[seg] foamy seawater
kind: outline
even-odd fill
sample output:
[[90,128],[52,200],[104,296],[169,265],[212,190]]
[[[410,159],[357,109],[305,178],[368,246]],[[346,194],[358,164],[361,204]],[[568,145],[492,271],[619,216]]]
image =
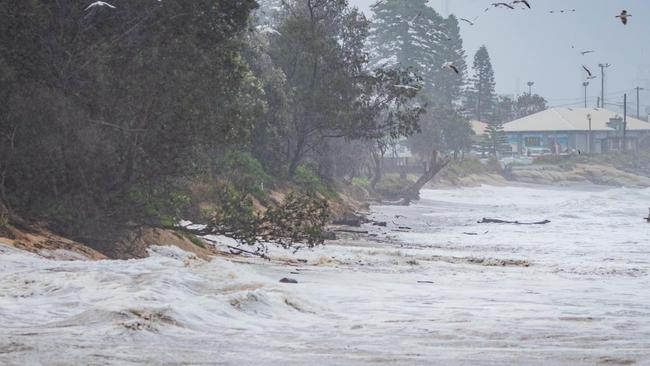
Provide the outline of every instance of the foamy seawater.
[[[650,364],[650,226],[642,220],[650,203],[650,190],[614,189],[556,189],[533,187],[482,187],[454,190],[422,191],[422,200],[409,207],[373,207],[373,216],[389,227],[364,227],[377,237],[336,241],[322,248],[291,253],[273,249],[275,259],[303,259],[291,265],[254,259],[202,261],[174,248],[154,247],[150,258],[130,261],[70,262],[47,260],[0,245],[0,365],[138,365],[199,364],[256,365],[347,364],[444,365],[607,365]],[[482,217],[524,221],[551,220],[547,225],[477,224]],[[280,284],[279,278],[294,277],[299,284]]]

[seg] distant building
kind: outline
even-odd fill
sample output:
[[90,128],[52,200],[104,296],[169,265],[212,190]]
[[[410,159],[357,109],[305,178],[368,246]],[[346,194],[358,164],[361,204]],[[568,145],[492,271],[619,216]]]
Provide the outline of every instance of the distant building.
[[[504,124],[504,129],[508,136],[509,141],[514,151],[525,154],[528,148],[548,148],[555,154],[573,151],[578,151],[597,154],[623,150],[623,117],[616,113],[605,109],[589,108],[551,108],[544,111]],[[637,150],[639,146],[650,144],[650,123],[628,116],[625,130],[626,150]]]

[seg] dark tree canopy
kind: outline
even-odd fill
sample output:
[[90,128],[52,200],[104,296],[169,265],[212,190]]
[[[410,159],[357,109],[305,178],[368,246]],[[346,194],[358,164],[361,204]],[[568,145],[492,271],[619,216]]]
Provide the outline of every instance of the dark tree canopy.
[[182,174],[197,167],[196,152],[202,149],[221,148],[246,139],[250,132],[251,119],[261,108],[257,83],[248,77],[249,73],[239,54],[242,33],[247,29],[249,12],[257,5],[254,0],[228,1],[224,0],[164,1],[149,0],[116,2],[114,9],[104,6],[87,7],[76,1],[30,1],[8,0],[0,3],[0,77],[3,81],[3,106],[0,112],[0,136],[11,136],[11,144],[2,141],[0,164],[4,186],[12,193],[12,204],[35,210],[58,210],[61,216],[102,217],[126,214],[114,210],[116,200],[120,200],[136,185]]

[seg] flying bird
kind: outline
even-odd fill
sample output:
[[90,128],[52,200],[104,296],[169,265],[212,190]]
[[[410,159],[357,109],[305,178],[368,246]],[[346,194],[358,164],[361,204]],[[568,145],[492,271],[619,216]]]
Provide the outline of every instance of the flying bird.
[[499,2],[497,3],[492,3],[492,6],[497,7],[506,7],[514,10],[515,8],[509,4],[503,2]]
[[553,14],[557,12],[562,13],[574,12],[577,10],[575,9],[567,10],[561,9],[563,10],[553,10],[549,11],[549,13]]
[[626,11],[628,10],[622,10],[620,14],[621,15],[617,15],[616,18],[620,18],[620,19],[624,26],[625,25],[626,25],[628,21],[628,17],[633,16]]
[[469,20],[464,18],[461,18],[458,20],[463,21],[467,23],[472,26],[474,25],[474,22],[473,22]]
[[101,1],[97,1],[92,3],[85,9],[86,11],[94,7],[99,6],[106,6],[110,8],[115,9],[116,7],[108,3]]
[[416,86],[405,85],[397,84],[399,85],[394,85],[395,88],[398,88],[412,90],[420,90],[420,88]]
[[584,55],[589,53],[593,53],[596,51],[592,50],[587,50],[579,52],[584,56]]
[[421,16],[421,13],[418,13],[418,14],[414,16],[411,20],[405,22],[410,26],[411,27],[412,27],[414,23],[417,19],[417,18]]
[[260,25],[255,28],[255,29],[261,33],[270,34],[281,35],[281,33],[272,27],[268,25]]
[[582,65],[582,68],[587,72],[588,76],[588,78],[593,78],[593,76],[590,70],[584,65]]
[[446,68],[451,70],[458,74],[460,73],[458,69],[453,63],[448,61],[449,62],[445,62],[442,66],[442,68]]
[[516,4],[521,3],[528,7],[530,9],[531,7],[528,1],[526,0],[515,0],[511,3],[514,4]]

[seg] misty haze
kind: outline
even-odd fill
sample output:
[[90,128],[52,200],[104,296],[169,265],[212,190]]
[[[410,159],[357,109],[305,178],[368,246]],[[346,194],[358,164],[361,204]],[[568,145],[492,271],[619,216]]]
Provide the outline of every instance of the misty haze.
[[639,0],[256,0],[0,0],[0,365],[650,365],[650,45],[650,2]]

